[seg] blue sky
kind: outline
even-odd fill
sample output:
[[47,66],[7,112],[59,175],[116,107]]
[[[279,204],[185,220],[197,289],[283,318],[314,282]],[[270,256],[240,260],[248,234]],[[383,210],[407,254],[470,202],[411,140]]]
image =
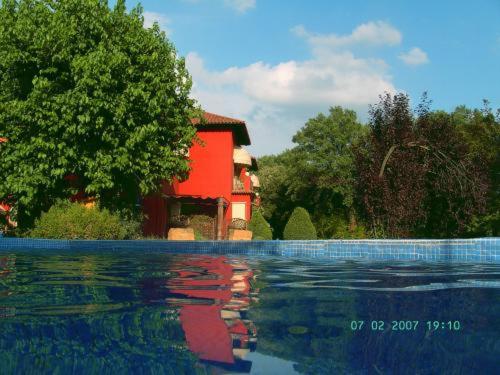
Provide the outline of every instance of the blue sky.
[[[366,122],[368,105],[376,102],[382,92],[407,92],[415,104],[424,91],[428,92],[435,109],[452,110],[455,106],[464,104],[470,107],[481,107],[483,98],[489,99],[493,108],[500,108],[500,0],[452,1],[362,1],[250,0],[147,0],[141,2],[148,25],[156,20],[167,33],[181,55],[185,57],[194,82],[192,94],[206,110],[246,120],[252,140],[251,151],[258,156],[278,152],[292,146],[291,137],[308,119],[336,104],[356,110],[362,120]],[[133,7],[137,2],[128,0],[128,6]]]

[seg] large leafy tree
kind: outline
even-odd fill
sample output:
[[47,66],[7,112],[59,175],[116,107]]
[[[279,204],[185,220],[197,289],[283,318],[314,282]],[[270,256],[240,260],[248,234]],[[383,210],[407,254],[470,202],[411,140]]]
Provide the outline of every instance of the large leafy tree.
[[[9,140],[1,146],[0,197],[17,203],[21,225],[28,225],[44,209],[48,208],[57,198],[66,197],[81,187],[88,195],[97,196],[104,206],[132,208],[139,195],[156,191],[162,179],[185,176],[189,169],[188,161],[182,154],[192,143],[196,131],[189,121],[195,111],[194,101],[189,98],[191,80],[183,60],[157,25],[144,29],[141,7],[127,12],[124,0],[119,0],[112,10],[106,0],[3,0],[0,6],[0,136]],[[78,176],[78,184],[68,184],[66,176]]]
[[481,157],[472,157],[467,144],[455,125],[451,116],[444,112],[430,112],[428,102],[425,98],[419,106],[415,117],[410,108],[408,95],[398,94],[393,97],[387,94],[372,109],[370,115],[371,136],[356,151],[359,177],[357,181],[360,207],[375,231],[382,230],[378,235],[383,234],[393,237],[418,236],[443,237],[454,237],[465,232],[466,226],[473,216],[484,212],[490,183],[487,169]]
[[367,129],[357,120],[356,112],[337,106],[330,108],[328,115],[320,114],[308,121],[303,128],[299,130],[293,138],[293,142],[297,144],[295,148],[295,177],[291,182],[291,190],[296,197],[310,202],[309,207],[318,216],[325,215],[330,216],[333,212],[338,211],[345,213],[354,222],[354,189],[355,173],[354,156],[352,150],[352,146],[361,140]]
[[497,111],[495,116],[487,101],[485,100],[483,109],[469,109],[464,106],[459,106],[451,113],[451,117],[458,130],[464,138],[468,146],[468,157],[481,163],[489,170],[489,176],[491,183],[485,214],[475,216],[469,225],[469,235],[478,236],[483,235],[496,236],[500,235],[500,126],[500,110]]
[[330,238],[336,236],[340,226],[347,226],[346,218],[350,218],[354,226],[354,193],[355,167],[352,146],[361,140],[368,129],[358,122],[355,112],[337,106],[330,109],[328,114],[320,114],[308,120],[304,126],[293,137],[295,147],[276,156],[267,156],[259,159],[259,176],[262,181],[262,191],[264,212],[276,232],[281,233],[289,216],[296,206],[303,206],[312,213],[312,218],[321,238]]

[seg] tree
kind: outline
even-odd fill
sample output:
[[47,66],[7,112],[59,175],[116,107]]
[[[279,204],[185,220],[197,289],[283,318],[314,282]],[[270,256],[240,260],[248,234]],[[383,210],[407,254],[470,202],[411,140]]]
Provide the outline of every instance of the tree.
[[296,207],[292,213],[285,227],[283,234],[285,240],[313,240],[317,239],[316,230],[311,220],[308,211],[301,207]]
[[[174,47],[156,24],[148,30],[143,27],[142,9],[138,7],[127,13],[124,0],[119,0],[113,10],[105,0],[70,0],[60,1],[38,0],[4,0],[0,7],[0,136],[9,139],[0,149],[2,164],[0,171],[0,201],[6,199],[17,204],[20,226],[29,226],[42,211],[47,209],[59,198],[66,198],[80,189],[100,200],[101,205],[112,209],[125,208],[132,211],[139,196],[157,191],[162,180],[185,177],[189,170],[189,162],[182,152],[190,147],[196,132],[189,119],[196,113],[194,102],[189,96],[191,81],[183,59],[178,57]],[[66,176],[78,176],[78,186],[68,184]]]
[[293,137],[295,147],[276,156],[267,156],[259,159],[259,177],[262,182],[262,191],[264,214],[278,234],[282,232],[284,226],[294,207],[301,206],[314,213],[312,218],[321,238],[331,238],[337,230],[332,218],[351,220],[351,230],[355,226],[354,197],[355,166],[352,146],[361,140],[367,132],[367,128],[358,122],[355,112],[337,106],[330,108],[328,115],[322,114],[310,119]]
[[495,116],[486,99],[482,110],[476,109],[472,110],[462,106],[457,107],[451,114],[451,118],[457,129],[464,138],[468,146],[468,157],[473,160],[477,160],[487,168],[491,184],[488,196],[488,200],[484,214],[476,215],[468,225],[468,234],[472,236],[500,236],[500,154],[498,150],[500,150],[500,111],[497,110],[497,115]]
[[[311,202],[309,207],[315,214],[316,221],[320,221],[322,217],[335,215],[348,216],[354,228],[355,225],[354,200],[355,167],[352,146],[361,140],[368,129],[358,122],[356,112],[337,106],[329,108],[329,115],[321,114],[307,121],[304,127],[298,131],[292,141],[297,144],[295,148],[295,177],[291,183],[291,190],[296,197],[302,196]],[[329,237],[332,235],[330,227],[324,234]]]
[[357,185],[359,197],[360,207],[376,233],[393,237],[421,236],[438,237],[454,237],[464,232],[466,225],[473,216],[484,211],[489,184],[488,175],[481,160],[469,157],[467,144],[454,125],[451,117],[445,112],[429,112],[429,103],[425,97],[419,106],[415,117],[410,109],[408,96],[403,94],[391,95],[387,94],[370,110],[370,136],[364,143],[356,148],[356,163],[359,176]]
[[253,210],[252,217],[249,223],[248,229],[253,232],[253,240],[272,240],[273,238],[272,234],[272,230],[260,211],[261,210]]
[[278,155],[274,155],[261,157],[258,161],[259,165],[258,175],[261,183],[260,193],[262,197],[262,202],[261,207],[264,218],[270,223],[274,231],[275,238],[280,238],[287,221],[295,206],[289,195],[289,184],[291,180],[291,170],[293,166],[291,159],[293,152],[288,150]]

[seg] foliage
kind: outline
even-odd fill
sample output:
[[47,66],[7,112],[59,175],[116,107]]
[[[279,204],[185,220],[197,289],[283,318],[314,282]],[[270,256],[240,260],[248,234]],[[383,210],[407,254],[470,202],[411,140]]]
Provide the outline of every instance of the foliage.
[[354,226],[351,225],[343,213],[334,213],[330,215],[313,215],[312,219],[315,224],[318,234],[318,238],[337,239],[361,239],[369,237],[364,225],[358,223]]
[[198,230],[194,230],[194,234],[195,240],[199,241],[203,241],[208,240],[203,234],[203,233]]
[[294,164],[290,160],[293,151],[288,150],[277,156],[265,156],[258,159],[259,168],[258,173],[261,185],[259,192],[262,197],[261,207],[261,211],[264,217],[270,224],[274,231],[275,237],[281,237],[285,225],[294,207],[288,190],[291,177],[291,170]]
[[317,235],[316,230],[311,220],[308,211],[301,207],[296,207],[292,213],[285,227],[283,234],[285,240],[312,240],[317,239]]
[[28,237],[39,238],[66,239],[85,239],[116,240],[138,238],[139,236],[140,225],[137,221],[127,220],[122,220],[119,215],[111,213],[106,209],[101,209],[97,207],[86,207],[78,203],[60,201],[43,214],[35,222],[34,228],[28,232]]
[[252,231],[252,236],[253,240],[272,240],[273,236],[271,228],[269,224],[265,219],[260,210],[257,209],[253,211],[251,219],[248,226],[248,230]]
[[356,112],[338,107],[330,108],[328,116],[321,114],[307,121],[305,125],[292,139],[297,145],[294,150],[296,155],[295,159],[298,164],[295,169],[297,177],[302,177],[293,180],[291,189],[296,196],[301,195],[312,186],[319,193],[315,202],[316,208],[320,208],[324,203],[325,196],[337,201],[348,209],[352,208],[354,197],[354,179],[355,175],[354,160],[351,145],[356,143],[363,136],[366,128],[358,122]]
[[275,230],[275,236],[280,237],[293,208],[300,205],[312,213],[312,220],[320,238],[407,237],[442,237],[498,235],[498,219],[500,215],[500,112],[495,116],[486,101],[483,110],[471,110],[462,106],[449,113],[429,110],[430,103],[425,96],[415,112],[410,108],[408,95],[400,94],[393,97],[387,94],[370,111],[369,126],[359,125],[354,112],[337,107],[331,109],[328,115],[321,114],[309,120],[293,139],[297,146],[278,155],[262,156],[259,160],[263,214]]
[[468,146],[469,158],[480,160],[489,169],[489,176],[491,183],[486,211],[483,215],[476,215],[468,225],[468,235],[473,236],[500,236],[500,125],[500,110],[495,117],[488,103],[486,100],[482,110],[477,109],[471,110],[463,106],[459,106],[451,114],[453,121],[464,138]]
[[334,235],[327,221],[316,221],[317,217],[327,217],[339,213],[355,223],[355,215],[353,202],[354,194],[355,167],[352,146],[362,140],[368,128],[358,122],[355,112],[337,107],[330,108],[328,115],[320,114],[308,121],[293,137],[295,147],[278,155],[259,158],[259,175],[264,213],[279,236],[282,232],[287,220],[295,206],[302,206],[315,213],[313,219],[322,237],[329,238]]
[[195,240],[205,240],[210,239],[210,233],[213,232],[213,218],[207,215],[192,215],[189,219],[189,227],[193,228],[195,236]]
[[[42,257],[34,254],[15,254],[10,257],[6,274],[1,275],[5,264],[0,261],[0,288],[13,291],[13,300],[1,304],[10,308],[0,307],[0,314],[11,311],[13,316],[2,316],[2,333],[0,337],[0,361],[3,373],[65,374],[69,373],[122,374],[130,373],[145,374],[209,374],[197,365],[197,358],[188,350],[183,329],[178,318],[178,307],[143,302],[152,300],[149,293],[159,293],[166,288],[153,282],[160,278],[165,281],[172,273],[167,271],[172,260],[164,254],[142,254],[118,253],[111,251],[90,251],[77,254],[46,254]],[[39,309],[38,313],[26,318],[20,311],[33,311]],[[16,264],[24,264],[22,272]],[[157,268],[160,263],[165,268]]]
[[230,225],[229,223],[229,228],[234,229],[242,230],[246,230],[248,225],[247,221],[244,219],[238,218],[234,218],[236,219],[232,219]]
[[487,169],[481,159],[470,157],[466,142],[457,130],[449,114],[442,112],[429,112],[428,108],[429,104],[425,96],[414,117],[410,108],[408,95],[398,94],[393,97],[387,94],[370,110],[370,136],[356,148],[356,163],[359,176],[357,181],[360,209],[370,223],[374,232],[381,230],[391,237],[423,236],[436,237],[454,237],[464,232],[466,225],[473,216],[484,212],[489,184]]
[[[104,207],[135,210],[138,194],[145,195],[158,189],[160,181],[188,175],[189,162],[182,152],[191,146],[196,131],[189,120],[197,112],[189,96],[191,81],[183,59],[178,57],[174,47],[157,25],[146,30],[140,6],[127,13],[124,0],[119,0],[111,10],[107,1],[93,0],[46,1],[40,0],[3,0],[0,6],[0,136],[9,140],[1,146],[0,197],[17,203],[20,226],[28,227],[41,212],[47,209],[59,198],[66,198],[80,189],[98,198]],[[69,186],[64,178],[69,175],[78,176],[78,186]]]

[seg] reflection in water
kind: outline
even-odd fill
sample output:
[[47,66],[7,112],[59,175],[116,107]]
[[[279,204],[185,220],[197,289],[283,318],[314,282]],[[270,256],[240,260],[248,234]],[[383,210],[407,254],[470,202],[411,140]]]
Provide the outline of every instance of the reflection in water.
[[[0,254],[0,373],[73,374],[216,374],[240,372],[277,375],[291,373],[314,374],[374,374],[496,373],[498,369],[500,322],[498,318],[500,303],[500,265],[476,265],[381,262],[335,262],[279,258],[236,258],[115,251],[71,254],[38,253]],[[371,330],[369,322],[382,320],[420,320],[419,329],[405,332],[391,330],[390,322],[381,330]],[[458,331],[427,331],[425,326],[428,321],[460,321],[462,328]],[[365,321],[365,330],[353,331],[349,326],[352,320]]]
[[254,273],[244,261],[234,259],[230,261],[225,257],[217,257],[204,256],[199,258],[180,259],[171,266],[170,270],[174,272],[177,276],[168,280],[167,285],[172,296],[166,300],[173,305],[180,306],[180,321],[186,336],[186,340],[190,350],[203,360],[217,363],[226,369],[234,371],[250,372],[251,362],[243,360],[249,351],[255,350],[256,344],[256,330],[251,321],[245,318],[251,300],[250,281]]

